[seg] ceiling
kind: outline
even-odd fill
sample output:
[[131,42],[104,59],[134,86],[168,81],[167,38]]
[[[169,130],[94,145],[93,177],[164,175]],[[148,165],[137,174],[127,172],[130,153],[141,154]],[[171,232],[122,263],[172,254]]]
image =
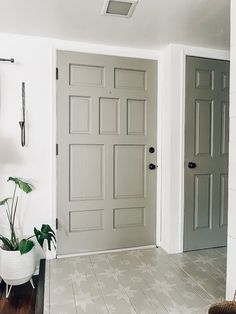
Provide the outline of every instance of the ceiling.
[[102,7],[105,0],[8,0],[0,0],[0,32],[31,35],[56,38],[101,44],[150,49],[159,49],[170,43],[178,43],[213,48],[229,49],[229,44],[230,0],[140,0],[131,19],[120,17],[114,17],[101,15]]

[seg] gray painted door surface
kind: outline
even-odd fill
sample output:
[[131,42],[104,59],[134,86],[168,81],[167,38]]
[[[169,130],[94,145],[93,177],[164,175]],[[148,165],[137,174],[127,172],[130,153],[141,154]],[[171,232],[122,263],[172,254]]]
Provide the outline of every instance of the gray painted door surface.
[[[57,65],[59,69],[59,78],[57,82],[57,133],[59,153],[57,163],[57,207],[59,224],[58,237],[58,254],[66,254],[155,244],[156,178],[156,170],[149,170],[148,164],[156,162],[156,61],[79,53],[73,52],[57,51]],[[148,153],[151,146],[155,148],[155,153]]]
[[186,103],[185,148],[185,202],[184,237],[184,251],[190,250],[222,246],[226,245],[227,222],[228,188],[228,139],[229,117],[229,62],[225,61],[191,57],[187,57],[186,80]]

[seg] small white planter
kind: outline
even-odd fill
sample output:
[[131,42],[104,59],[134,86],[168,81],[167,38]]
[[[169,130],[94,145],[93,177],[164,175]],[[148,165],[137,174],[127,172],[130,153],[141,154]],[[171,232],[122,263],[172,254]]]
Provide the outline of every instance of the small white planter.
[[7,285],[20,285],[25,283],[31,279],[35,271],[35,251],[33,246],[31,251],[25,254],[21,255],[20,251],[7,251],[0,248],[0,275]]

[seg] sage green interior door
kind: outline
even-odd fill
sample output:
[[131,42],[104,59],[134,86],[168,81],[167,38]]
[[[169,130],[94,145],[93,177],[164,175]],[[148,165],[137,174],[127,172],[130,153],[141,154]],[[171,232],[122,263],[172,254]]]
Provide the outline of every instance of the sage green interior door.
[[185,127],[185,200],[184,223],[184,251],[190,250],[215,247],[226,245],[227,223],[228,191],[228,168],[229,100],[229,62],[225,61],[193,57],[187,57],[186,72],[186,113],[185,118],[186,122]]
[[[57,51],[58,76],[57,87],[57,133],[58,145],[57,168],[57,209],[59,226],[58,235],[58,255],[138,246],[155,244],[156,182],[156,169],[149,169],[149,164],[156,165],[156,61],[149,60],[126,58],[62,51]],[[155,149],[154,153],[149,152],[150,147]]]

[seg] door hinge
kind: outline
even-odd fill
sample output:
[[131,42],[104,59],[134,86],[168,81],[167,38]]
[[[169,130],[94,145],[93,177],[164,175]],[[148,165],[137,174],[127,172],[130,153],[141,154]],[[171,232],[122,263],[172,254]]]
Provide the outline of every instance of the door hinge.
[[58,144],[56,144],[56,156],[58,156]]
[[56,229],[57,231],[59,226],[58,219],[59,218],[56,218]]
[[56,80],[58,80],[59,76],[59,71],[57,66],[56,68]]

